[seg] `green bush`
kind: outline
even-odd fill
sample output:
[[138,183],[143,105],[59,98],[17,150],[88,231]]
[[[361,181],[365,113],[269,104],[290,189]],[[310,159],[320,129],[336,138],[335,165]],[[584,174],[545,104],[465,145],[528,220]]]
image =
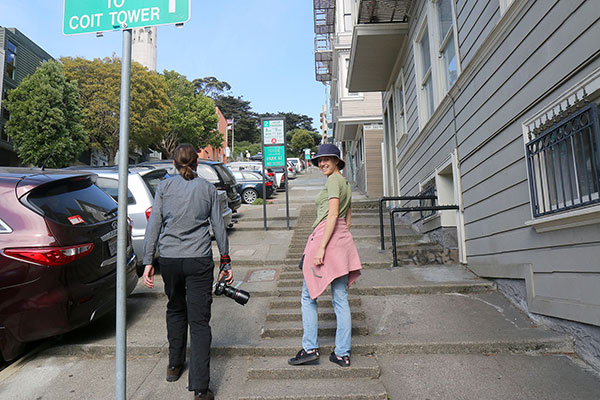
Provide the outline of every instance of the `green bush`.
[[254,205],[263,205],[264,202],[262,198],[258,198],[251,204]]

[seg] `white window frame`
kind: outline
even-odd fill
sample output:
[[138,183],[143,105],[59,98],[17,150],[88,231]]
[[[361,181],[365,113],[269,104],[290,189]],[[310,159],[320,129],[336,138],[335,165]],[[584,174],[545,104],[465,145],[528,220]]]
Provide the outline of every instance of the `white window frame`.
[[[406,93],[404,75],[403,69],[401,69],[393,88],[393,94],[395,106],[394,110],[395,126],[395,143],[397,156],[399,156],[399,149],[404,144],[407,139],[408,134],[406,110]],[[394,160],[394,164],[396,164],[398,160]],[[400,120],[400,114],[403,116]]]
[[[415,69],[417,86],[417,95],[419,107],[419,115],[420,127],[423,128],[432,115],[437,104],[435,97],[436,95],[436,89],[432,90],[432,97],[431,101],[433,105],[431,111],[428,102],[428,97],[426,92],[426,82],[431,80],[432,89],[436,87],[434,80],[435,76],[432,72],[433,67],[436,63],[431,61],[431,32],[428,26],[428,19],[426,16],[420,26],[419,32],[416,36],[413,47],[414,49]],[[422,44],[422,40],[427,32],[429,43],[429,50],[430,66],[427,71],[423,71],[424,67],[422,60],[427,56],[423,53]]]
[[[427,0],[426,9],[419,24],[419,29],[413,44],[417,89],[419,124],[420,130],[425,126],[450,88],[446,84],[446,70],[441,49],[445,49],[451,38],[453,39],[457,68],[457,79],[461,72],[461,65],[459,55],[455,1],[451,0],[452,20],[452,29],[448,32],[443,41],[439,43],[440,31],[437,4],[438,0]],[[426,30],[429,43],[429,50],[430,70],[423,72],[423,64],[422,60],[425,56],[422,47],[422,40]],[[429,109],[428,98],[425,92],[426,88],[425,83],[431,78],[432,92],[432,110]]]
[[436,75],[438,75],[438,101],[440,101],[450,89],[451,85],[447,84],[447,73],[448,68],[444,62],[443,53],[450,41],[453,40],[454,46],[454,52],[456,60],[457,79],[461,72],[459,56],[458,40],[456,40],[458,31],[457,24],[455,4],[455,0],[448,0],[451,6],[452,22],[452,26],[440,43],[441,30],[439,14],[437,5],[441,0],[435,0],[430,3],[429,12],[432,14],[430,20],[435,22],[432,27],[430,38],[433,36],[433,46],[430,45],[430,50],[435,56],[437,66]]
[[347,81],[349,74],[350,55],[347,56],[342,54],[342,60],[343,68],[342,75],[343,73],[344,84],[342,88],[342,95],[341,97],[345,100],[351,99],[362,100],[365,98],[362,92],[350,92],[347,87]]

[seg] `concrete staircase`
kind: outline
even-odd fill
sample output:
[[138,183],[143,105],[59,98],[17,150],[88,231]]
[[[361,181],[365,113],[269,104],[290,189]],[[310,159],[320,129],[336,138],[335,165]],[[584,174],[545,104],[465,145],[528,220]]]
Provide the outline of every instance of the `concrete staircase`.
[[[407,257],[399,258],[414,266],[391,270],[388,227],[388,251],[382,254],[379,250],[379,238],[377,209],[372,202],[354,203],[352,231],[363,263],[363,277],[349,290],[353,329],[352,366],[346,369],[327,361],[333,346],[335,331],[335,319],[329,289],[319,299],[319,337],[321,357],[317,365],[289,366],[286,361],[301,348],[302,318],[300,307],[300,297],[303,277],[298,265],[317,210],[313,204],[307,204],[302,207],[277,284],[278,297],[271,298],[261,334],[264,348],[255,352],[248,372],[244,395],[238,398],[246,400],[263,399],[267,400],[320,399],[371,400],[397,398],[386,387],[379,356],[385,355],[432,354],[551,353],[571,351],[571,344],[568,338],[535,329],[523,315],[511,316],[512,321],[508,321],[507,312],[499,306],[487,307],[486,304],[499,304],[507,309],[511,307],[497,291],[493,283],[473,278],[462,266],[450,265],[451,259],[432,260],[436,265],[425,265],[422,258],[407,260],[412,250],[431,252],[440,247],[430,243],[424,236],[415,234],[408,226],[398,226],[399,249]],[[475,334],[469,333],[468,324],[489,324],[489,332]],[[413,279],[420,273],[431,274],[435,279]],[[431,314],[427,318],[420,314]]]

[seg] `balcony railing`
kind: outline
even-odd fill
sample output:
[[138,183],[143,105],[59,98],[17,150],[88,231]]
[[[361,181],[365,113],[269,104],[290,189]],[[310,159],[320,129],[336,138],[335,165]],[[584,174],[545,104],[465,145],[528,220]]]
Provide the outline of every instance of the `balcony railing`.
[[357,20],[358,24],[386,23],[401,22],[406,22],[408,18],[408,11],[412,2],[411,0],[360,0]]

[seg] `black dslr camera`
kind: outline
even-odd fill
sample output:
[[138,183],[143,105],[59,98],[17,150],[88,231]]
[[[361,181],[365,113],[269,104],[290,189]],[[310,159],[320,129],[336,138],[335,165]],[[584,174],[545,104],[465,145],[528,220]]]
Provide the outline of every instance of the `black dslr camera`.
[[238,304],[245,305],[248,301],[250,297],[250,293],[241,289],[233,288],[225,282],[225,276],[223,276],[218,282],[215,289],[214,294],[217,295],[221,295],[223,294],[237,302]]

